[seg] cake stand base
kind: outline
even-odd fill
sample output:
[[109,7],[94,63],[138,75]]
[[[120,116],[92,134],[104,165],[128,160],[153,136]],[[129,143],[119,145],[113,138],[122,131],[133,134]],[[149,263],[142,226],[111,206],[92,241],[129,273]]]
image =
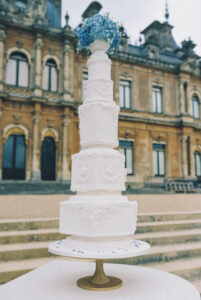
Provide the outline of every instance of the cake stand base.
[[123,283],[122,280],[116,277],[110,276],[106,276],[104,272],[103,265],[103,260],[96,260],[96,268],[95,272],[93,276],[89,276],[81,278],[77,281],[78,288],[79,287],[83,289],[98,291],[104,291],[116,289],[121,287]]
[[[94,275],[81,278],[77,280],[77,286],[83,289],[95,291],[107,291],[116,289],[121,287],[123,283],[121,279],[111,276],[106,276],[104,272],[103,265],[103,260],[111,260],[125,258],[133,257],[141,255],[145,253],[149,250],[150,246],[149,244],[143,241],[133,240],[135,239],[130,238],[127,248],[118,247],[118,245],[114,245],[114,249],[110,248],[105,250],[98,248],[99,244],[96,249],[90,249],[70,247],[71,241],[68,236],[66,239],[51,243],[48,248],[49,252],[58,255],[70,257],[75,259],[94,260],[96,261],[96,269]],[[103,245],[100,246],[103,247]]]

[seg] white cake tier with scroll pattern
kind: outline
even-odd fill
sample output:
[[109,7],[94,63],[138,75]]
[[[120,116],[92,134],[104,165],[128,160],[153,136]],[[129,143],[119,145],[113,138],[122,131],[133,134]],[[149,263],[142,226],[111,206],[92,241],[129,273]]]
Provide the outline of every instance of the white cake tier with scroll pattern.
[[83,149],[85,147],[90,147],[94,146],[101,145],[101,147],[105,146],[116,147],[118,146],[118,121],[119,107],[113,102],[109,103],[101,102],[96,101],[79,106],[80,130],[80,143]]
[[93,200],[93,195],[88,195],[84,201],[82,196],[73,196],[67,201],[61,203],[60,210],[60,232],[65,234],[69,234],[75,236],[81,236],[94,238],[99,237],[122,237],[126,236],[133,235],[136,229],[137,203],[128,201],[127,197],[123,196],[117,196],[115,200],[115,196],[113,196],[114,199],[108,201],[109,196],[101,197],[100,195],[101,200],[96,197]]
[[102,148],[91,148],[82,150],[78,153],[72,156],[72,167],[71,186],[71,190],[79,192],[102,191],[106,191],[110,192],[115,191],[121,191],[125,190],[125,182],[127,170],[126,170],[124,165],[125,161],[125,157],[117,151],[112,149]]
[[92,80],[88,80],[85,84],[85,90],[86,88],[85,97],[85,102],[92,101],[105,101],[109,102],[113,101],[113,81],[111,80],[99,79],[96,79]]

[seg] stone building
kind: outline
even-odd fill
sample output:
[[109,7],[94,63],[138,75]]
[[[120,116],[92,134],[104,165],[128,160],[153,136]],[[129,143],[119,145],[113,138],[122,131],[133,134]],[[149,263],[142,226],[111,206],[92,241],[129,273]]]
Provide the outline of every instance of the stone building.
[[[86,52],[78,54],[76,50],[76,39],[72,30],[68,24],[69,15],[66,15],[66,25],[61,28],[61,0],[56,0],[1,0],[0,9],[0,174],[1,180],[47,180],[66,181],[70,180],[71,164],[71,155],[79,151],[79,124],[77,112],[78,107],[84,98],[84,83],[87,79],[87,71],[86,62],[88,57]],[[121,108],[119,120],[120,151],[126,155],[126,166],[128,170],[127,182],[133,185],[143,185],[149,183],[163,183],[165,179],[197,179],[201,174],[201,121],[200,117],[201,85],[201,76],[200,59],[194,52],[195,44],[190,40],[182,41],[182,47],[178,47],[172,35],[172,27],[168,22],[168,16],[166,13],[166,21],[162,23],[155,21],[142,31],[144,42],[137,46],[129,44],[125,29],[121,27],[121,42],[118,48],[112,56],[112,78],[114,82],[114,98]],[[84,18],[100,11],[101,5],[95,0],[83,14]]]

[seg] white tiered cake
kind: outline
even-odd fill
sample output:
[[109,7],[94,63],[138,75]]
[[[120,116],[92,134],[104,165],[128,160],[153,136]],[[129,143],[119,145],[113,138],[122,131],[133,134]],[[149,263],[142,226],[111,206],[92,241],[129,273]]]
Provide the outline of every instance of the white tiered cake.
[[114,253],[121,252],[130,247],[132,240],[130,236],[134,234],[136,228],[137,202],[129,202],[126,196],[121,195],[121,191],[125,190],[126,171],[125,167],[125,157],[119,151],[112,149],[118,146],[118,121],[119,107],[113,100],[113,82],[111,79],[111,62],[106,53],[110,44],[102,40],[95,40],[90,47],[92,54],[88,62],[88,80],[86,84],[86,94],[84,102],[79,108],[80,128],[80,137],[81,151],[72,156],[72,173],[71,190],[77,192],[76,196],[71,196],[69,200],[61,203],[60,210],[60,232],[72,236],[65,240],[65,247],[70,247],[75,252],[79,249],[78,253],[84,253],[94,251],[97,253],[111,251]]

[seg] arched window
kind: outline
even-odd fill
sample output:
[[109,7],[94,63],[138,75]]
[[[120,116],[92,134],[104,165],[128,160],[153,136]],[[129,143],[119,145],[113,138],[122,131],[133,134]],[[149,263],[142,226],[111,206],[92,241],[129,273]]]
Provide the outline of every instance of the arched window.
[[194,155],[195,165],[195,175],[197,176],[201,176],[201,156],[200,152],[196,151],[195,151]]
[[20,52],[13,52],[10,56],[7,62],[6,75],[6,83],[12,85],[20,87],[28,87],[29,83],[29,69],[28,62],[27,58],[25,54]]
[[191,113],[194,118],[200,118],[199,99],[197,95],[195,93],[192,97],[191,102]]
[[58,80],[58,75],[57,66],[54,60],[52,59],[48,59],[43,70],[43,89],[47,91],[57,92]]

